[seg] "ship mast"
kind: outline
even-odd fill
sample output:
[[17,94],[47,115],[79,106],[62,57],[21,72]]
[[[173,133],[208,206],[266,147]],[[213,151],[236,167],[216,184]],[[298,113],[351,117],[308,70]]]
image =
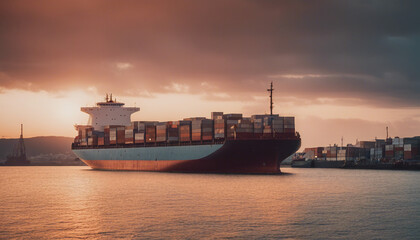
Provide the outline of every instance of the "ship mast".
[[274,89],[273,88],[273,82],[271,82],[270,88],[266,90],[269,92],[270,92],[270,114],[272,117],[273,113],[273,106],[272,93]]

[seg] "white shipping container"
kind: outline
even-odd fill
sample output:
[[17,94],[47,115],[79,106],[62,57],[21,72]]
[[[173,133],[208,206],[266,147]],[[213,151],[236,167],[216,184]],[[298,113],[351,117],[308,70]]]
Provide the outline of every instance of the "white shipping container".
[[133,138],[133,130],[131,129],[126,129],[125,132],[125,138]]
[[394,146],[392,145],[386,145],[385,148],[386,151],[393,151],[394,150]]
[[399,145],[404,144],[404,142],[402,138],[395,138],[392,140],[392,144],[395,145]]
[[135,140],[144,140],[144,133],[135,133]]
[[411,144],[404,144],[404,151],[411,151],[412,149],[412,148]]

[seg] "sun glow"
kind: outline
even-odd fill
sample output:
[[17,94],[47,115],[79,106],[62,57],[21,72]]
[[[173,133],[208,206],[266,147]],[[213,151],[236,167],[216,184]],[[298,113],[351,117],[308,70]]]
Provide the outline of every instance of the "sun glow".
[[[287,98],[275,98],[274,112],[284,116],[295,116],[297,130],[304,136],[303,147],[320,144],[320,140],[324,141],[323,144],[337,143],[343,134],[348,140],[363,139],[371,139],[382,136],[384,127],[389,125],[393,135],[420,135],[419,130],[408,126],[416,126],[419,120],[417,116],[418,109],[381,108],[358,105],[339,105],[336,99],[318,99],[320,101],[299,103],[299,99]],[[49,93],[44,91],[34,92],[19,90],[8,90],[0,94],[0,107],[2,115],[0,122],[0,137],[9,138],[17,138],[19,134],[19,124],[23,123],[25,127],[25,137],[44,136],[66,136],[71,137],[75,136],[74,124],[88,124],[88,115],[80,111],[80,107],[89,106],[94,106],[96,102],[102,101],[105,94],[99,94],[95,88],[85,90],[75,90],[64,92]],[[189,117],[210,117],[211,111],[222,111],[226,113],[241,113],[245,116],[268,113],[268,98],[263,96],[251,96],[246,100],[236,100],[226,99],[221,102],[220,98],[224,95],[217,96],[213,99],[205,94],[171,93],[158,93],[151,96],[144,95],[132,96],[116,96],[119,102],[123,102],[128,106],[135,106],[140,107],[140,111],[132,115],[132,120],[143,121],[174,121]],[[344,131],[346,127],[355,131]]]

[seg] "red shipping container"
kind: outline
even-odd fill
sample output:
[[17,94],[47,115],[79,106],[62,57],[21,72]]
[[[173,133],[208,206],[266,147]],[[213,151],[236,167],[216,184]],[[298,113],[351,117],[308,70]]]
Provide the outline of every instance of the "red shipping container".
[[203,141],[206,141],[213,140],[213,136],[211,135],[203,135],[202,138]]
[[294,133],[295,132],[295,128],[284,128],[284,132],[287,133]]
[[117,144],[124,144],[125,142],[125,130],[117,130]]

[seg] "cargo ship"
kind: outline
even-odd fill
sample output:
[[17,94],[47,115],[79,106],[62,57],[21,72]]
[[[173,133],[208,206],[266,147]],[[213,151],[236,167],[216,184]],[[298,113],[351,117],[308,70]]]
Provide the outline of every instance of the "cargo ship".
[[214,173],[258,173],[271,174],[280,173],[280,163],[299,149],[301,144],[299,133],[295,131],[294,117],[284,117],[272,113],[272,99],[270,114],[256,115],[245,117],[236,113],[225,114],[221,112],[211,112],[211,119],[200,117],[187,118],[177,121],[160,122],[150,121],[131,121],[131,115],[141,109],[136,107],[124,107],[124,103],[118,102],[107,95],[104,102],[98,102],[95,107],[82,107],[81,111],[90,114],[88,125],[74,125],[78,133],[72,144],[72,150],[81,160],[93,169],[104,170],[123,170],[148,171]]

